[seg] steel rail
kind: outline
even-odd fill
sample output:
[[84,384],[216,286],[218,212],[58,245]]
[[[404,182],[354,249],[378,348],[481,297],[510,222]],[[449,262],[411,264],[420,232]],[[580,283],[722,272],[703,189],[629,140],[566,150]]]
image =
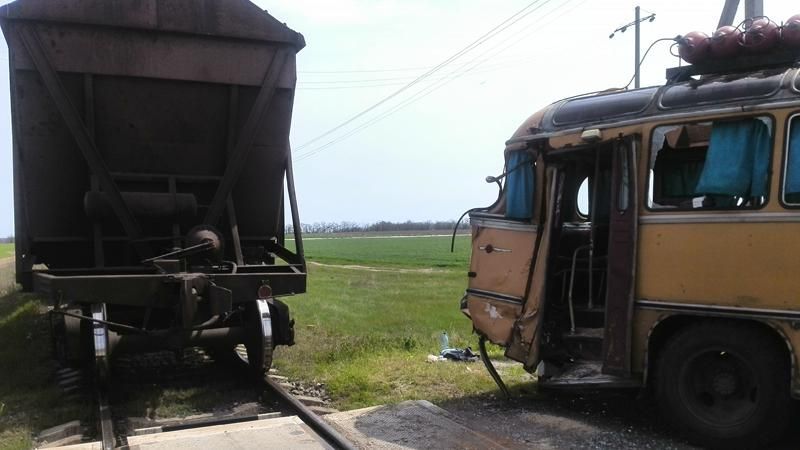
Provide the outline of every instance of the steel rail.
[[113,450],[116,446],[116,438],[113,427],[113,421],[107,393],[105,388],[102,387],[97,389],[97,398],[99,410],[99,416],[102,450]]
[[357,448],[330,425],[322,420],[320,417],[286,391],[266,374],[263,381],[267,386],[271,390],[294,409],[300,419],[305,423],[323,439],[335,448],[342,450],[356,450]]
[[[289,407],[293,413],[326,443],[336,450],[356,450],[357,448],[330,425],[284,389],[266,374],[261,380],[266,388],[278,397],[280,401]],[[106,383],[101,382],[97,384],[95,393],[99,415],[98,415],[101,449],[106,450],[112,450],[117,448],[117,438],[113,425],[113,419],[111,407],[109,403]],[[249,416],[229,417],[216,417],[172,425],[161,425],[156,427],[162,432],[201,428],[210,426],[262,420],[274,412]],[[122,436],[122,443],[124,447],[126,437]]]

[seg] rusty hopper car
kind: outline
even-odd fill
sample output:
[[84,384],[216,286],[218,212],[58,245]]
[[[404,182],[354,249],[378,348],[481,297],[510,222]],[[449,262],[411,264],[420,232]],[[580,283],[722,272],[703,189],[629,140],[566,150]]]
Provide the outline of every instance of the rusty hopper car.
[[95,357],[103,368],[112,352],[175,349],[198,345],[219,353],[232,352],[236,345],[245,344],[250,364],[259,374],[270,366],[273,346],[293,344],[293,324],[287,307],[274,297],[305,292],[306,272],[299,233],[295,238],[295,252],[284,247],[284,196],[287,192],[294,224],[298,222],[288,141],[296,76],[295,54],[304,47],[304,38],[246,0],[20,0],[0,7],[0,24],[9,46],[13,140],[17,279],[26,291],[36,290],[52,299],[52,327],[57,355],[70,362]]

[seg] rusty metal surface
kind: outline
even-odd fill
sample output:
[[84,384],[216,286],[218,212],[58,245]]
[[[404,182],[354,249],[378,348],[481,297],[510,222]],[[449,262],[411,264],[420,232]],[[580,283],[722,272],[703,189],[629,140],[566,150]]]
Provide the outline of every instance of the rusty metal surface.
[[608,279],[607,286],[605,336],[603,343],[603,352],[604,358],[603,373],[622,376],[630,376],[631,368],[631,355],[630,357],[634,290],[635,286],[637,234],[639,205],[637,191],[635,155],[632,138],[615,142],[612,159],[611,192],[612,203],[611,207],[608,258]]
[[[227,244],[225,259],[252,266],[272,262],[265,249],[275,242],[283,242],[283,190],[289,150],[288,143],[295,79],[295,53],[304,46],[304,38],[246,0],[20,0],[0,7],[0,24],[9,45],[14,142],[16,233],[18,241],[18,276],[28,290],[32,285],[32,264],[42,263],[53,269],[89,269],[137,266],[146,255],[163,254],[181,245],[187,231],[210,220],[218,225]],[[165,204],[156,212],[130,202],[147,192]],[[104,214],[87,214],[83,198],[103,198]],[[173,212],[179,201],[187,205]]]
[[[506,143],[508,149],[518,148],[528,142],[561,133],[578,133],[586,128],[618,126],[649,122],[661,117],[665,118],[678,115],[708,115],[711,110],[741,111],[741,107],[787,103],[800,104],[800,89],[786,81],[790,79],[800,80],[798,69],[784,66],[776,69],[743,71],[735,76],[727,74],[717,74],[705,76],[700,80],[681,81],[654,88],[597,92],[558,101],[537,112],[524,122]],[[573,110],[572,121],[556,120],[557,116],[567,110]],[[581,109],[574,108],[582,105],[587,108]]]
[[[83,325],[66,329],[53,328],[54,339],[75,354],[84,354],[76,346],[92,318],[85,313],[97,304],[107,308],[109,323],[131,350],[153,346],[234,345],[251,339],[242,319],[265,286],[272,295],[294,295],[306,291],[305,260],[284,246],[284,196],[290,153],[288,142],[296,78],[295,55],[305,44],[301,36],[246,0],[20,0],[0,7],[0,24],[9,46],[13,141],[17,275],[25,290],[36,290],[50,297],[56,314],[69,314]],[[277,299],[269,298],[273,327],[291,333],[293,321]],[[275,343],[292,345],[291,338]],[[264,360],[258,370],[269,368]]]
[[5,18],[107,26],[111,27],[178,32],[211,36],[236,38],[290,44],[299,50],[305,45],[302,37],[248,1],[190,0],[24,0],[14,2],[0,9],[0,13]]
[[[179,275],[165,274],[116,274],[106,275],[96,274],[86,275],[60,274],[37,272],[34,281],[37,291],[59,297],[65,303],[69,301],[79,301],[83,303],[108,303],[117,305],[146,306],[157,308],[169,308],[175,304],[174,298],[179,286],[184,280]],[[270,273],[265,275],[266,267],[256,273],[219,274],[213,275],[213,284],[230,290],[233,294],[233,303],[252,301],[254,294],[262,284],[268,283],[276,294],[288,295],[305,291],[306,274],[292,271],[289,266],[281,266],[277,268],[270,268]],[[212,279],[201,278],[199,283],[207,284]],[[199,276],[203,274],[189,274]]]

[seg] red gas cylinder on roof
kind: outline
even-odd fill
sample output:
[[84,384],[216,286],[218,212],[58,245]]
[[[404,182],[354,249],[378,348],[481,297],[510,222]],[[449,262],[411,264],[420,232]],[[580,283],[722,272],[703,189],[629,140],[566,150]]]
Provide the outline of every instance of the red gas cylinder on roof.
[[741,32],[738,28],[731,26],[723,26],[718,29],[711,35],[709,49],[710,47],[711,58],[719,59],[732,57],[738,54],[741,48],[740,38]]
[[780,35],[780,31],[778,25],[765,17],[749,20],[745,22],[745,30],[741,37],[742,45],[746,52],[751,53],[762,53],[770,50],[777,45]]
[[800,13],[789,18],[783,26],[781,30],[781,44],[790,48],[800,49]]
[[688,63],[693,64],[701,62],[708,57],[709,39],[705,33],[698,31],[694,31],[686,34],[678,39],[678,52],[680,57]]

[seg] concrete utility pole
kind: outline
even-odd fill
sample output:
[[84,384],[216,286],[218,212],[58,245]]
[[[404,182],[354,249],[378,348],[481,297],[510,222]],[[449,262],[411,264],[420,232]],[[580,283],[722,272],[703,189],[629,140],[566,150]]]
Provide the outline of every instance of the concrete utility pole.
[[618,31],[624,33],[630,25],[635,27],[635,50],[634,54],[635,58],[634,75],[634,87],[639,89],[640,85],[640,23],[647,21],[651,22],[655,20],[655,13],[652,13],[642,18],[640,15],[640,6],[635,6],[635,20],[618,28],[612,32],[609,38],[613,38]]
[[717,28],[732,25],[739,5],[739,0],[726,0],[723,8]]
[[637,5],[635,8],[635,20],[634,18],[635,26],[635,63],[634,84],[634,88],[640,88],[640,7]]
[[[726,0],[722,11],[718,25],[718,28],[723,26],[732,25],[737,11],[739,7],[740,0]],[[745,0],[745,19],[749,19],[754,17],[763,16],[763,0]]]
[[745,18],[747,19],[760,16],[763,16],[763,0],[745,0]]

